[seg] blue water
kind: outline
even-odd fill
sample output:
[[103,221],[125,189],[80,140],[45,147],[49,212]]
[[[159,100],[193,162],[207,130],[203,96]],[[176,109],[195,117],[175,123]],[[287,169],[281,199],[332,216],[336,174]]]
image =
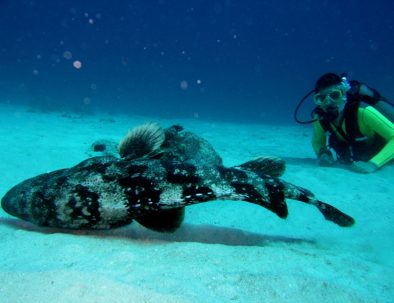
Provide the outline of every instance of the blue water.
[[[0,101],[14,104],[25,104],[41,110],[71,110],[86,113],[98,111],[166,117],[195,118],[258,123],[293,123],[293,110],[300,98],[313,87],[315,80],[322,74],[328,72],[348,72],[350,77],[369,83],[389,99],[394,100],[394,25],[392,15],[394,4],[393,0],[361,1],[312,1],[273,0],[215,1],[211,0],[177,1],[162,0],[156,1],[139,0],[133,1],[57,1],[49,0],[25,1],[3,0],[0,4]],[[77,60],[81,63],[80,69],[73,66]],[[308,109],[303,113],[308,117]]]

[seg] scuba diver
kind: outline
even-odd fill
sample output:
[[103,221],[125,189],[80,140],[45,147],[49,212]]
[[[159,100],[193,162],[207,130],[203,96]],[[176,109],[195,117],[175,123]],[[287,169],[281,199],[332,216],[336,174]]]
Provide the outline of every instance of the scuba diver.
[[[340,76],[334,73],[327,73],[320,77],[315,84],[315,89],[310,92],[301,100],[296,109],[295,114],[296,121],[300,123],[313,123],[314,130],[312,141],[313,148],[318,158],[318,165],[323,166],[333,166],[336,162],[348,165],[352,171],[363,173],[371,173],[388,163],[394,158],[394,105],[381,96],[376,90],[355,80],[350,81],[344,76]],[[300,121],[297,117],[298,110],[301,105],[312,93],[316,107],[312,112],[314,119],[310,121]]]

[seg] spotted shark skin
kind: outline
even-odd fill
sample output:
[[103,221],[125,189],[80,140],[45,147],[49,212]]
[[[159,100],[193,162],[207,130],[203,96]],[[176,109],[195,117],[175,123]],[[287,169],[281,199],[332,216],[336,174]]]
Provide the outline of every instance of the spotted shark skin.
[[269,175],[240,166],[227,168],[222,165],[206,165],[167,159],[145,158],[130,160],[104,156],[88,159],[73,167],[40,175],[22,182],[10,189],[2,199],[1,206],[9,214],[38,225],[70,229],[108,229],[129,224],[135,219],[146,217],[162,211],[174,209],[182,209],[187,206],[217,200],[236,200],[249,202],[265,207],[282,218],[286,218],[288,214],[286,199],[291,199],[314,205],[326,219],[344,227],[353,225],[355,220],[334,207],[316,199],[310,191]]

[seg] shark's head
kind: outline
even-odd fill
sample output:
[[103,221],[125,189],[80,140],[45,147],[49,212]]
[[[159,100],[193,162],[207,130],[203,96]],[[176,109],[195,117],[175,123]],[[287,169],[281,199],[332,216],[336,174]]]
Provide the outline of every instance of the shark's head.
[[12,189],[8,191],[1,201],[1,206],[5,212],[13,216],[26,220],[30,220],[30,215],[28,212],[27,201],[29,201],[29,196],[30,194],[28,190],[30,188],[24,185],[25,182],[17,185],[12,188]]
[[41,192],[42,185],[47,183],[47,179],[51,174],[43,174],[34,178],[28,179],[10,189],[1,200],[1,206],[4,210],[6,212],[11,215],[38,225],[44,226],[48,226],[48,221],[51,220],[56,219],[56,215],[54,210],[55,206],[50,196],[46,196]]

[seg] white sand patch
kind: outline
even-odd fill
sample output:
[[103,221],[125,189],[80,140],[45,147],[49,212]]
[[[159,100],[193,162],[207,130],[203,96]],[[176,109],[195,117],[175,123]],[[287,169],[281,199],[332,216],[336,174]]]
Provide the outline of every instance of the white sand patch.
[[70,270],[58,270],[60,271],[42,272],[15,272],[1,273],[0,278],[2,282],[0,288],[1,302],[23,303],[27,302],[48,303],[56,302],[63,303],[72,303],[76,302],[85,303],[105,303],[112,302],[116,303],[145,302],[161,302],[165,303],[180,302],[192,302],[187,299],[168,294],[161,294],[152,289],[144,289],[137,286],[131,286],[113,279],[109,279],[103,275]]

